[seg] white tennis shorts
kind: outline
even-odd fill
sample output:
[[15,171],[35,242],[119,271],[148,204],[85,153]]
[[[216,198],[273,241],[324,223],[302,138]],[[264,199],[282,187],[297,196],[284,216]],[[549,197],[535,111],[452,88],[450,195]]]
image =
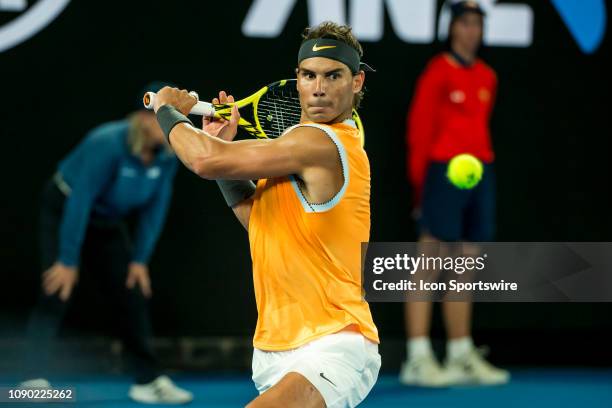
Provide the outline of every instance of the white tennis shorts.
[[295,349],[277,352],[254,349],[252,365],[253,373],[252,378],[260,395],[281,380],[284,376],[291,372],[299,373],[309,380],[322,395],[328,408],[339,408],[354,407],[364,400],[376,382],[381,364],[381,358],[378,352],[378,345],[372,342],[359,333],[351,331],[343,331],[322,337]]

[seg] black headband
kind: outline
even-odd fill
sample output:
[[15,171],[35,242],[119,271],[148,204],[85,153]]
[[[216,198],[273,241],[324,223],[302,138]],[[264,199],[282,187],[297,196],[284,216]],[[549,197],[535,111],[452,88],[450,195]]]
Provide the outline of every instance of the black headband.
[[305,40],[301,45],[298,55],[298,65],[305,59],[316,57],[322,57],[332,59],[344,63],[348,67],[354,75],[361,70],[375,72],[375,70],[368,65],[360,61],[360,57],[358,51],[346,43],[334,39],[322,38]]

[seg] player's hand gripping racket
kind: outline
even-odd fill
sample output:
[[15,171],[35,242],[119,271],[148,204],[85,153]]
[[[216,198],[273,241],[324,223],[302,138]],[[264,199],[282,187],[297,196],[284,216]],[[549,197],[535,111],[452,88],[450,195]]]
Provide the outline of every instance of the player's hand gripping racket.
[[[232,106],[237,105],[240,110],[241,116],[238,126],[254,137],[261,138],[277,138],[288,128],[299,123],[301,118],[301,108],[295,79],[276,81],[264,87],[248,97],[233,103],[223,104],[216,104],[200,101],[193,107],[190,113],[200,115],[219,118],[230,119]],[[353,109],[352,116],[360,132],[362,147],[364,143],[364,129],[357,111]],[[153,108],[156,94],[148,91],[143,98],[144,106],[149,109]]]

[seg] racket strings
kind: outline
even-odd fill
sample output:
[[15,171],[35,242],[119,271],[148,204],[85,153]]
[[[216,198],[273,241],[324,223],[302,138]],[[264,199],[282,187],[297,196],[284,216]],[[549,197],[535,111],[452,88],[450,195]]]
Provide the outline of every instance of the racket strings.
[[301,118],[301,108],[297,92],[288,90],[277,90],[271,89],[259,101],[257,107],[257,115],[262,128],[268,137],[278,137],[288,128],[300,122]]

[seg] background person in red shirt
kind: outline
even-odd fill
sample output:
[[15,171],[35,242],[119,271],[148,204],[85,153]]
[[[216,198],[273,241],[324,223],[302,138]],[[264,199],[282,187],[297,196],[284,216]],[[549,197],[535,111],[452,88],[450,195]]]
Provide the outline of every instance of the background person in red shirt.
[[[489,121],[495,98],[497,79],[494,70],[477,56],[482,43],[484,18],[484,12],[475,1],[461,1],[450,4],[452,18],[449,29],[448,51],[434,56],[419,79],[407,121],[408,177],[413,187],[415,208],[420,220],[420,242],[465,241],[480,242],[493,240],[495,220],[495,178],[492,164],[494,159],[489,128]],[[484,384],[498,384],[508,382],[509,372],[495,368],[485,360],[474,346],[471,336],[471,302],[444,302],[442,306],[448,339],[445,367],[440,366],[433,353],[429,336],[432,302],[406,302],[407,360],[402,366],[400,381],[405,384],[428,386],[442,386],[461,383]],[[446,171],[449,160],[462,152],[472,154],[484,163],[484,175],[478,186],[471,190],[459,190],[446,179]]]

